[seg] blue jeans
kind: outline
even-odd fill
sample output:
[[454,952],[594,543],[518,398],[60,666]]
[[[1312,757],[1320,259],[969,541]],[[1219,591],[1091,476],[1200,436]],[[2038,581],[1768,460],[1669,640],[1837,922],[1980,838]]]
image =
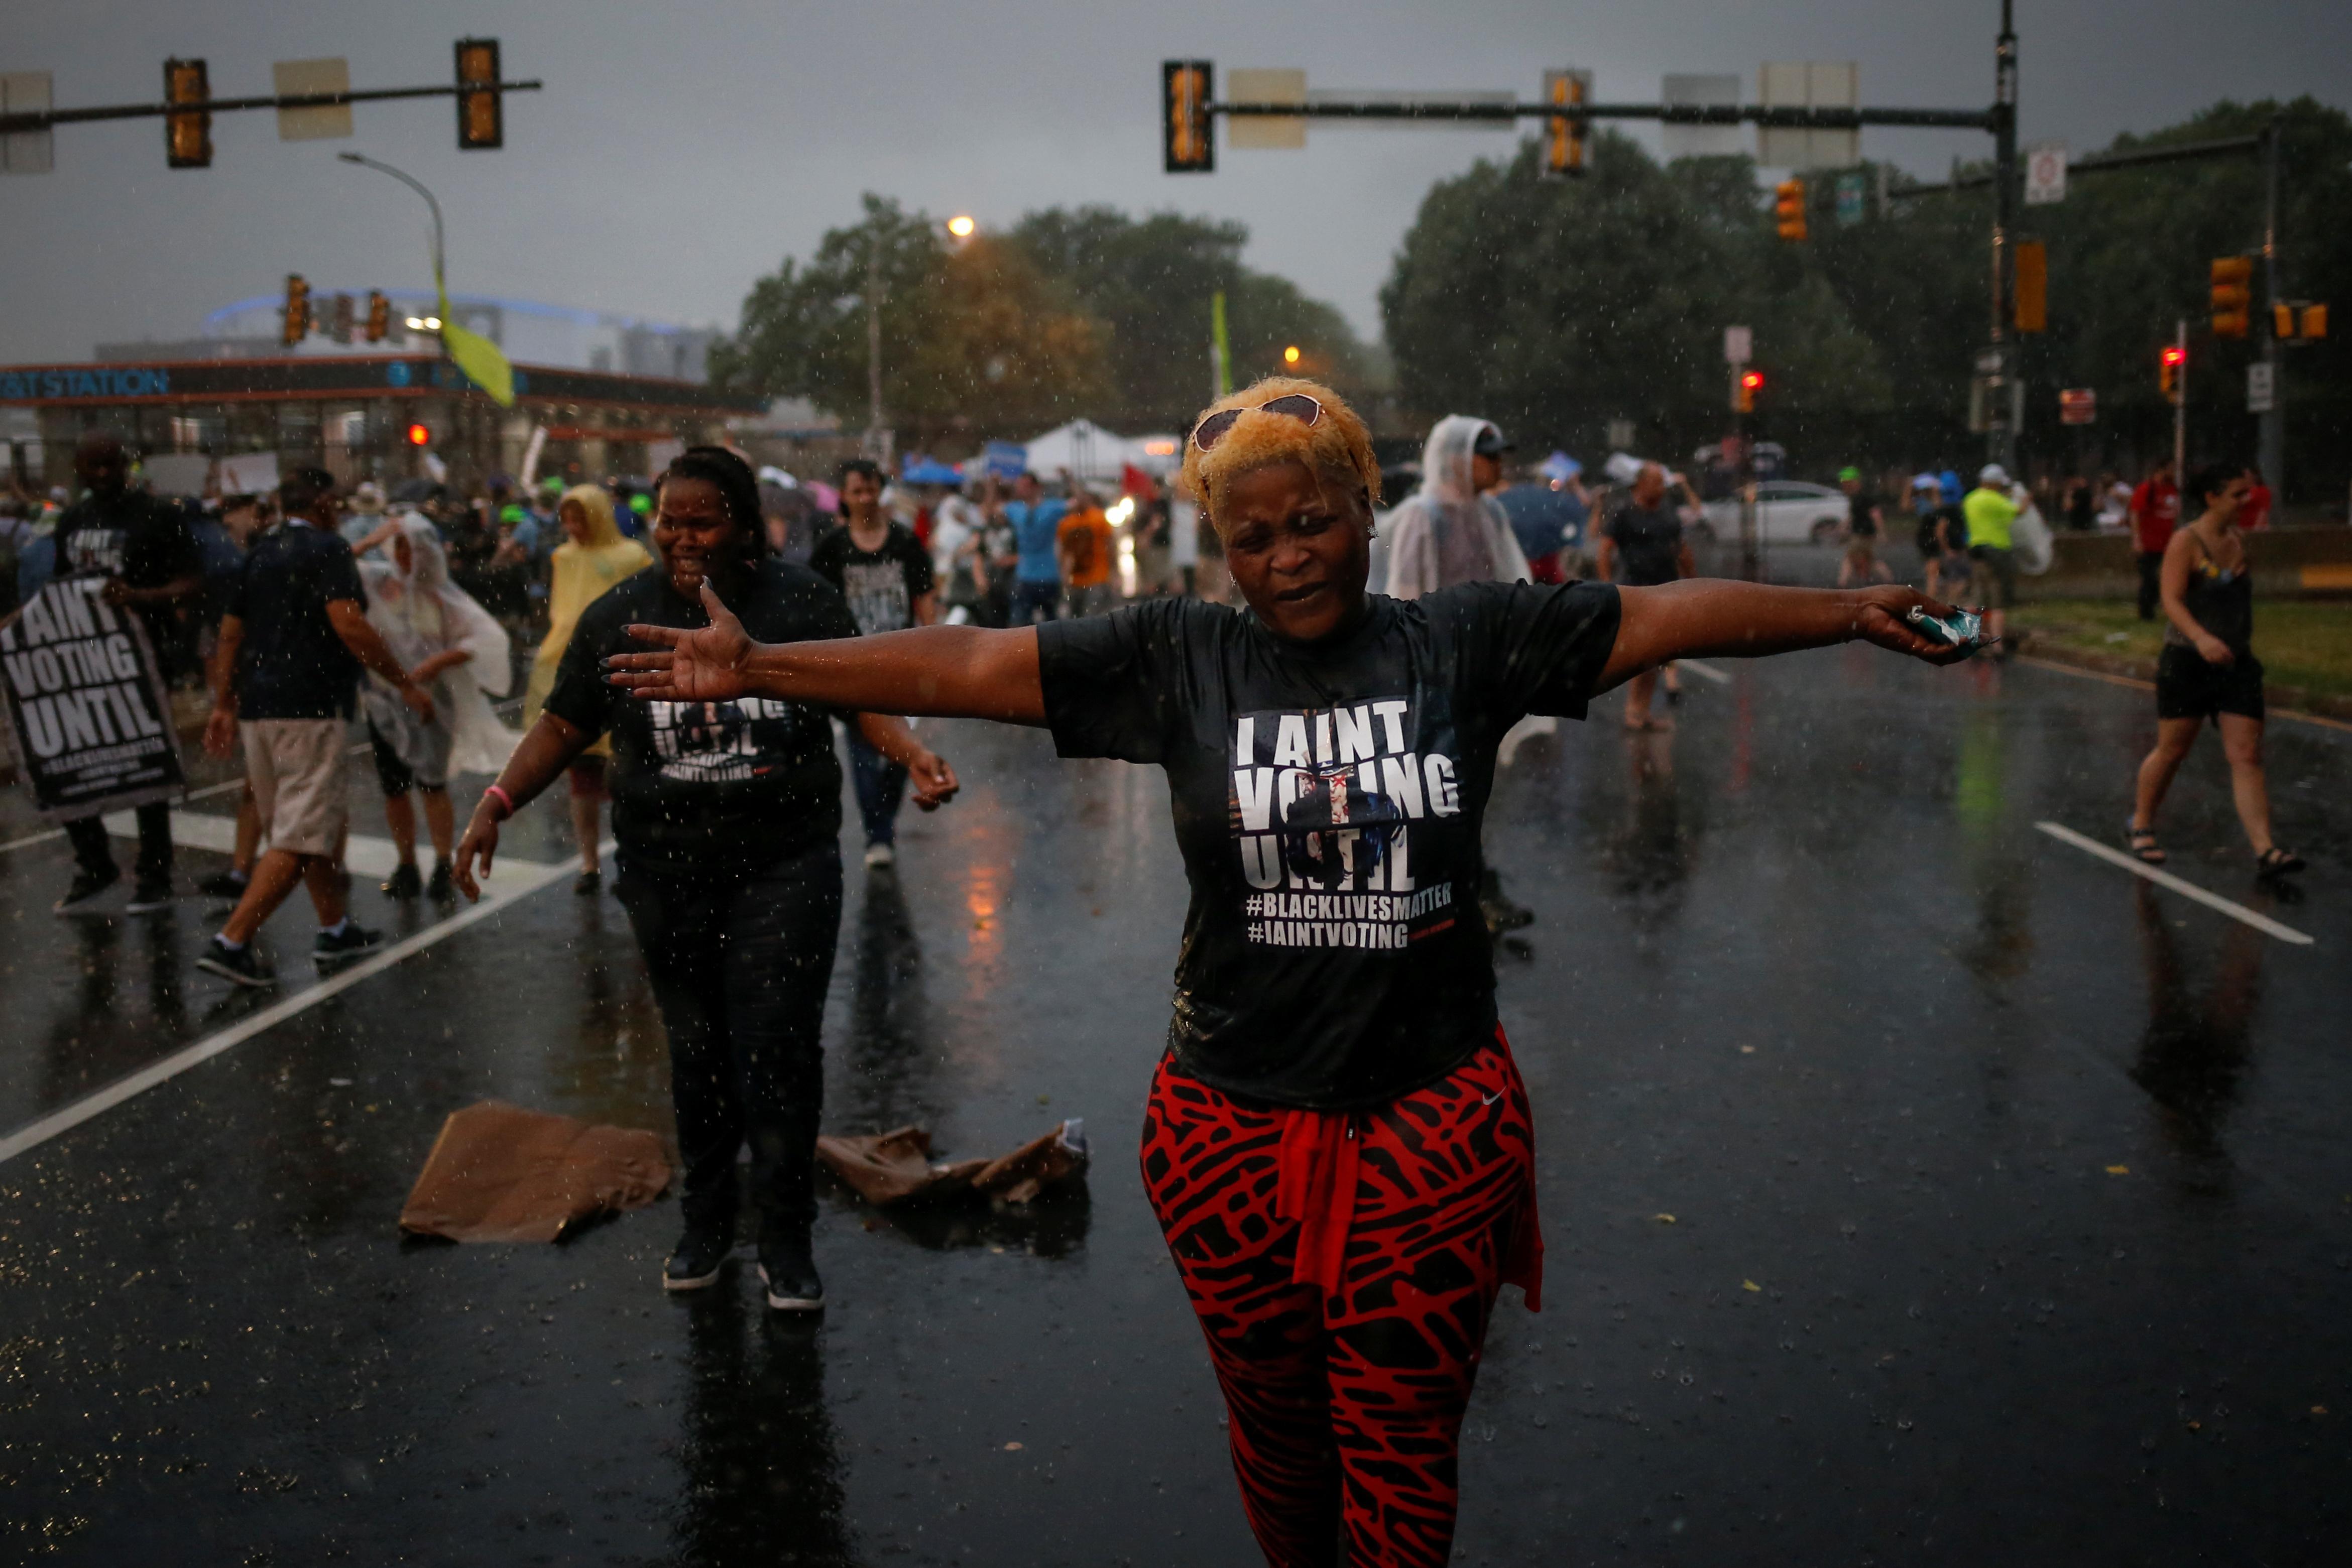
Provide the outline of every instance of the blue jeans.
[[853,725],[846,727],[846,738],[852,764],[853,782],[867,844],[892,844],[895,840],[895,821],[902,804],[908,772],[902,767],[889,761],[867,743]]
[[1057,580],[1040,581],[1017,580],[1013,585],[1010,612],[1010,624],[1015,628],[1032,624],[1034,621],[1059,619],[1061,586]]

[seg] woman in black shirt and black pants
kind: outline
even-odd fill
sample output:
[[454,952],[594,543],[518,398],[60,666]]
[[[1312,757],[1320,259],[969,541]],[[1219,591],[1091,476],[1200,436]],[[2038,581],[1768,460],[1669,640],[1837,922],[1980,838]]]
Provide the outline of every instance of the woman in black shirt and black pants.
[[[757,697],[632,704],[603,679],[602,661],[629,646],[633,622],[688,630],[708,624],[707,603],[733,626],[783,643],[857,635],[841,594],[809,569],[766,557],[755,477],[739,456],[719,447],[686,451],[661,477],[652,536],[661,561],[616,586],[582,613],[541,717],[477,809],[456,854],[455,877],[468,898],[479,896],[475,869],[488,872],[502,821],[552,782],[604,732],[614,737],[610,779],[619,871],[616,891],[639,940],[668,1039],[683,1185],[685,1232],[664,1270],[665,1288],[688,1291],[711,1284],[734,1243],[737,1150],[750,1143],[761,1273],[771,1308],[813,1311],[824,1299],[811,1251],[814,1145],[822,1104],[821,1018],[838,934],[842,883],[839,851],[841,777],[825,706]],[[954,774],[897,718],[860,712],[853,719],[870,744],[911,772],[926,810],[955,792]]]
[[1326,387],[1277,378],[1219,402],[1189,437],[1183,478],[1207,507],[1249,612],[1172,598],[1036,629],[928,628],[844,643],[763,646],[715,604],[707,630],[640,629],[661,651],[615,659],[613,681],[654,702],[768,698],[1045,725],[1064,756],[1109,756],[1163,767],[1192,893],[1168,1047],[1156,1072],[1143,1134],[1143,1178],[1203,1328],[1231,1416],[1230,1439],[1251,1525],[1272,1563],[1332,1563],[1343,1529],[1353,1564],[1444,1563],[1454,1531],[1458,1431],[1499,1284],[1517,1281],[1538,1305],[1541,1266],[1529,1108],[1496,1019],[1489,937],[1475,904],[1482,872],[1479,827],[1502,735],[1529,712],[1582,717],[1591,696],[1671,657],[1768,653],[1859,638],[1941,663],[1965,654],[1912,632],[1901,618],[1922,596],[1895,586],[1838,593],[1700,580],[1651,588],[1471,582],[1402,602],[1364,591],[1379,470],[1361,421]]

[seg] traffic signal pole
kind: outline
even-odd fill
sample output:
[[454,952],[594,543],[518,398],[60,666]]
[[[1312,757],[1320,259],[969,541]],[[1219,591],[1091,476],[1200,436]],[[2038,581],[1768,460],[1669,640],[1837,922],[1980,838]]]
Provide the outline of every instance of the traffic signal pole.
[[2018,47],[2012,23],[2012,0],[2002,0],[2002,29],[1996,45],[1996,100],[1993,110],[1995,211],[1991,235],[1990,344],[1993,375],[1986,398],[1988,460],[2013,472],[2016,467],[2017,434],[2011,420],[2011,380],[2022,371],[2010,328],[2013,287],[2014,249],[2011,237],[2019,195],[2016,123]]
[[427,86],[337,92],[259,96],[234,99],[209,98],[176,103],[146,103],[0,114],[0,134],[38,131],[61,124],[251,110],[289,110],[333,107],[372,101],[433,97],[451,97],[494,89],[498,92],[541,90],[541,81],[529,80]]
[[2273,496],[2284,499],[2286,491],[2284,471],[2285,402],[2280,337],[2275,318],[2282,298],[2279,275],[2278,219],[2281,165],[2281,124],[2274,114],[2263,133],[2265,201],[2263,247],[2265,289],[2269,308],[2265,309],[2264,358],[2270,371],[2270,403],[2259,415],[2258,440],[2259,462],[2263,482]]

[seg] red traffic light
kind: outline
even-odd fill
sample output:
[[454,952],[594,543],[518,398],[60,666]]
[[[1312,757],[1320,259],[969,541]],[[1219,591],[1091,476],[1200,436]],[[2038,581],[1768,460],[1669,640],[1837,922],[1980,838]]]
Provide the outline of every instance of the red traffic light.
[[2176,345],[2162,350],[2161,361],[2166,367],[2177,367],[2185,362],[2187,356],[2187,350]]
[[423,447],[430,443],[430,433],[428,427],[421,423],[412,423],[407,426],[406,438],[411,446]]
[[1751,392],[1761,389],[1765,381],[1762,371],[1750,370],[1741,376],[1740,383],[1743,389]]

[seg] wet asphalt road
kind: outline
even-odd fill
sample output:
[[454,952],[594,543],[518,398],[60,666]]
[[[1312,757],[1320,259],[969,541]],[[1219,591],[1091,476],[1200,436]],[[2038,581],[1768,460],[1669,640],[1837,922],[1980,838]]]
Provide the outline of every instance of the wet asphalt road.
[[[2281,838],[2312,855],[2307,895],[2291,904],[2253,887],[2210,739],[2187,770],[2165,827],[2179,873],[2315,937],[2290,945],[2037,832],[2046,819],[2112,842],[2153,717],[2146,693],[2025,664],[1937,673],[1851,648],[1691,677],[1674,734],[1626,737],[1613,702],[1522,749],[1497,786],[1488,845],[1539,921],[1502,971],[1502,1010],[1537,1104],[1550,1302],[1531,1317],[1507,1291],[1465,1435],[1460,1562],[2326,1563],[2352,1525],[2352,733],[2276,722],[2269,752]],[[941,725],[968,796],[939,819],[908,818],[897,876],[853,872],[828,1019],[828,1128],[856,1133],[921,1121],[950,1155],[994,1152],[1082,1114],[1097,1151],[1087,1194],[1027,1213],[885,1219],[833,1193],[817,1236],[833,1306],[819,1323],[765,1320],[747,1266],[701,1301],[665,1299],[655,1278],[677,1223],[669,1200],[552,1247],[404,1244],[394,1217],[444,1115],[485,1096],[667,1132],[663,1039],[619,907],[554,881],[461,932],[0,1166],[0,1560],[163,1563],[1234,1564],[1255,1561],[1227,1472],[1215,1389],[1131,1160],[1184,899],[1156,772],[1054,759],[1042,735]],[[194,896],[152,921],[53,918],[67,857],[55,840],[0,852],[0,1134],[266,1006],[192,971],[208,912]],[[515,859],[561,862],[569,831],[541,803],[509,840]],[[267,933],[289,977],[307,975],[308,912],[299,898]],[[355,773],[355,831],[381,832],[369,779]],[[0,843],[39,831],[10,800]],[[404,917],[368,890],[361,917]],[[184,882],[222,857],[184,852]]]

